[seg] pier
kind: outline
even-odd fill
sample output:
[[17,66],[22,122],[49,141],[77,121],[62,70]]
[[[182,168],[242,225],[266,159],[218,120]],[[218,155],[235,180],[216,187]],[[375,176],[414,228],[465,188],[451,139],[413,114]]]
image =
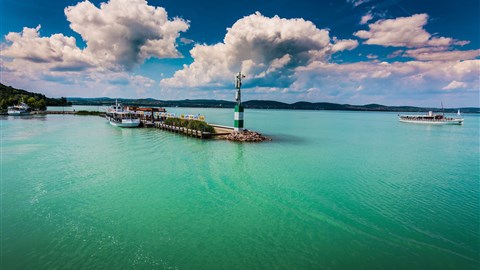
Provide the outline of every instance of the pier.
[[[168,125],[163,123],[164,117],[150,117],[153,113],[149,115],[141,115],[140,120],[140,127],[147,128],[155,128],[196,138],[201,139],[206,139],[228,135],[234,132],[233,127],[229,127],[220,125],[208,124],[215,128],[215,133],[208,132],[200,130],[190,129],[183,127],[172,125]],[[37,115],[82,115],[81,111],[34,111],[30,114]],[[97,115],[105,118],[105,114],[101,112],[89,112],[93,115]],[[144,109],[144,111],[148,111],[153,112],[153,110],[148,110]]]
[[[215,139],[235,141],[243,142],[248,141],[256,141],[254,142],[269,140],[271,140],[256,132],[246,130],[236,131],[234,127],[219,125],[210,123],[206,123],[214,128],[214,132],[209,132],[202,130],[190,129],[186,127],[165,124],[165,117],[156,117],[153,110],[148,110],[142,108],[142,110],[150,112],[152,114],[143,114],[139,117],[141,123],[139,127],[148,128],[155,128],[174,133],[180,134],[199,139]],[[49,114],[56,115],[96,115],[101,117],[105,117],[105,113],[101,112],[71,111],[34,111],[30,114],[37,115],[45,115]],[[161,110],[157,110],[156,112],[161,112]]]
[[152,124],[154,125],[143,125],[146,127],[151,126],[149,127],[154,127],[160,129],[176,133],[179,133],[184,135],[202,139],[207,138],[211,138],[213,133],[196,130],[190,129],[183,127],[175,126],[171,125],[167,125],[162,122],[156,122]]
[[152,128],[156,128],[167,131],[197,138],[202,139],[206,139],[215,137],[228,135],[234,132],[233,127],[229,127],[225,126],[210,124],[215,129],[215,133],[192,129],[189,129],[185,127],[164,124],[163,122],[154,122],[143,120],[141,120],[141,127]]

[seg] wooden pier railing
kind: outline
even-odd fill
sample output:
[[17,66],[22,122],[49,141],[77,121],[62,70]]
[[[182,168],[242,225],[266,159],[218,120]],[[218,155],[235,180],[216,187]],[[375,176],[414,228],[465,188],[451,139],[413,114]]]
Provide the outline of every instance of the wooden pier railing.
[[142,121],[143,126],[148,127],[153,127],[164,130],[189,136],[202,139],[212,137],[213,134],[209,132],[202,131],[191,129],[189,129],[185,127],[181,127],[177,126],[167,125],[162,122],[153,122]]

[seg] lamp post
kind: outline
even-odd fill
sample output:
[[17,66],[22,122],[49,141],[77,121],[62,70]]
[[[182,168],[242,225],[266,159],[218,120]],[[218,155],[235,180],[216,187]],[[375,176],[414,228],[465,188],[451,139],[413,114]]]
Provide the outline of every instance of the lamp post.
[[235,87],[237,89],[235,97],[236,103],[234,113],[234,130],[237,131],[243,131],[244,123],[243,115],[244,113],[244,109],[241,102],[241,91],[242,79],[245,78],[245,74],[244,76],[240,71],[236,76]]

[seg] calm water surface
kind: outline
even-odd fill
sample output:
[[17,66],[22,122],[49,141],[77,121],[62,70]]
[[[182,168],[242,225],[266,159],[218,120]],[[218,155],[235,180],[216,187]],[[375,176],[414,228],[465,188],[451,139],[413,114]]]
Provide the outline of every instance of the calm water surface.
[[[1,269],[478,269],[480,264],[479,115],[466,115],[464,126],[434,126],[399,123],[395,113],[248,110],[245,115],[246,126],[272,137],[272,143],[242,144],[223,141],[199,140],[154,129],[121,129],[110,126],[103,118],[92,116],[54,115],[27,117],[2,117],[1,122]],[[233,110],[172,108],[171,113],[203,113],[210,122],[232,125]]]

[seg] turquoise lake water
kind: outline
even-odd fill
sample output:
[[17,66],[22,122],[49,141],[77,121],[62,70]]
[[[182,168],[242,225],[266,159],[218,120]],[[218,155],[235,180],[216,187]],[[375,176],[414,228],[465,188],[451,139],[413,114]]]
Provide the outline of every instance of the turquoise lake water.
[[[242,144],[225,141],[200,140],[155,129],[122,129],[110,126],[105,119],[94,116],[55,115],[1,118],[1,200],[0,233],[1,269],[478,269],[480,265],[480,204],[479,115],[465,115],[464,126],[436,126],[400,123],[395,113],[367,112],[248,110],[244,113],[246,127],[272,137],[272,142]],[[170,108],[169,112],[205,114],[209,122],[232,126],[233,109]]]

